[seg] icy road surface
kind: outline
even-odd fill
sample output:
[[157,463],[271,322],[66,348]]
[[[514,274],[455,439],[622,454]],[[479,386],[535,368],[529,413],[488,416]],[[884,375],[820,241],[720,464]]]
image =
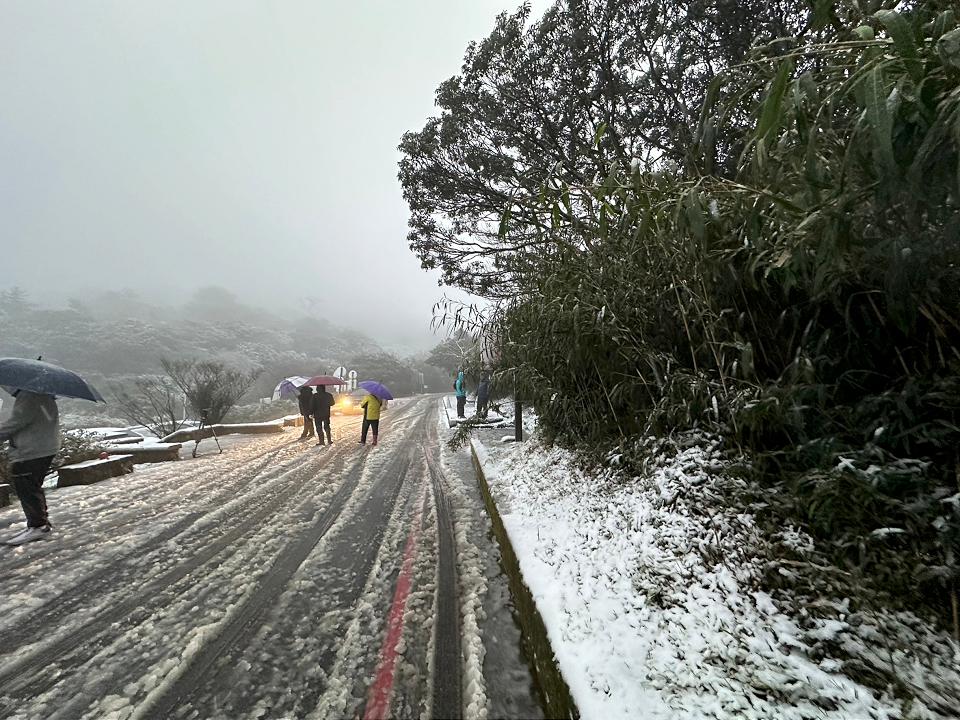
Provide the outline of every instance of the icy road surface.
[[[333,447],[298,440],[299,431],[229,440],[222,456],[206,441],[197,460],[138,466],[134,474],[90,486],[57,490],[48,495],[55,537],[17,549],[0,548],[0,717],[21,719],[236,718],[536,717],[540,716],[496,553],[465,457],[443,450],[436,398],[393,403],[381,423],[380,446],[358,446],[359,418],[335,418]],[[0,533],[12,534],[23,524],[18,507],[0,510]]]

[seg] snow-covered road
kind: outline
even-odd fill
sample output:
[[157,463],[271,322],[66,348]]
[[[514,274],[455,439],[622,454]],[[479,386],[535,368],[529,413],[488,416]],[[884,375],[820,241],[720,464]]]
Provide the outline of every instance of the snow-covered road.
[[[56,490],[49,495],[54,539],[0,552],[0,718],[192,718],[485,717],[490,695],[518,696],[520,707],[529,702],[529,679],[519,651],[493,653],[502,667],[481,670],[476,644],[511,638],[509,612],[475,610],[501,583],[497,576],[477,585],[478,572],[495,576],[495,548],[483,539],[467,479],[440,456],[436,399],[424,398],[394,403],[384,418],[379,447],[358,447],[359,418],[334,418],[335,445],[325,448],[298,441],[295,432],[230,440],[222,456],[207,450],[198,460],[138,466],[136,473],[92,486]],[[0,510],[0,532],[15,532],[19,508]],[[486,676],[515,678],[509,688],[490,687]]]

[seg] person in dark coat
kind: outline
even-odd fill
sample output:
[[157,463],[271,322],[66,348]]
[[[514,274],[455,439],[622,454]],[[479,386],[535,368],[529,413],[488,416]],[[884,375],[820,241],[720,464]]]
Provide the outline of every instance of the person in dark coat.
[[324,386],[319,386],[316,393],[313,398],[313,405],[312,410],[318,441],[317,445],[324,445],[324,432],[328,444],[332,445],[332,439],[330,419],[331,417],[331,409],[335,402],[333,395],[327,391]]
[[482,371],[477,391],[476,416],[482,419],[486,419],[488,409],[490,385],[490,378],[488,372]]
[[299,439],[305,439],[314,435],[314,426],[311,419],[313,411],[314,394],[312,388],[308,386],[302,386],[299,391],[298,401],[300,414],[303,416],[303,431]]
[[0,427],[0,443],[9,443],[10,474],[27,521],[26,529],[7,539],[5,545],[19,545],[48,537],[51,532],[43,483],[51,464],[61,445],[58,407],[54,397],[46,394],[39,394],[15,388],[5,388],[15,399],[12,415]]

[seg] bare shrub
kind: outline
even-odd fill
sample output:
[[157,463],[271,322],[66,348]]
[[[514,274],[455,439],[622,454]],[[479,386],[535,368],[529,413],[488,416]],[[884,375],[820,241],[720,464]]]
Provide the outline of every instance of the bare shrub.
[[161,359],[161,364],[171,380],[185,395],[192,409],[199,415],[205,415],[208,422],[212,424],[221,422],[226,415],[248,391],[260,373],[259,369],[248,371],[232,368],[218,361],[178,360]]
[[181,428],[185,423],[183,393],[170,378],[154,376],[140,378],[135,392],[119,387],[114,389],[113,395],[122,415],[132,423],[146,428],[156,436],[162,438]]

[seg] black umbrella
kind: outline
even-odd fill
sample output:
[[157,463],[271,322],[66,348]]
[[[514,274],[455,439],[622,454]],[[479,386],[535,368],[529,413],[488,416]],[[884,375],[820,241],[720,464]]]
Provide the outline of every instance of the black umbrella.
[[0,358],[0,385],[11,387],[36,393],[90,400],[96,402],[106,402],[100,393],[74,372],[42,361],[17,358]]

